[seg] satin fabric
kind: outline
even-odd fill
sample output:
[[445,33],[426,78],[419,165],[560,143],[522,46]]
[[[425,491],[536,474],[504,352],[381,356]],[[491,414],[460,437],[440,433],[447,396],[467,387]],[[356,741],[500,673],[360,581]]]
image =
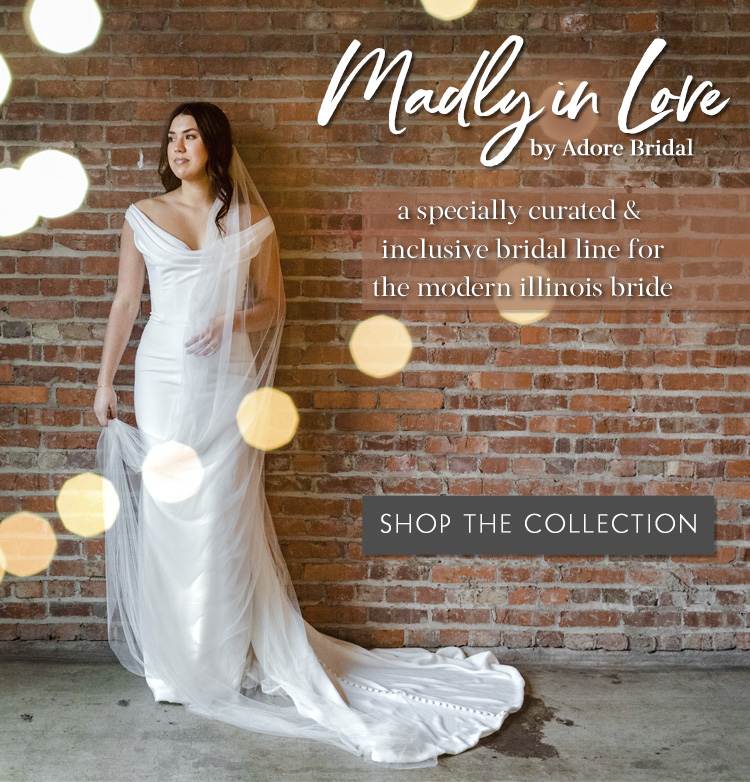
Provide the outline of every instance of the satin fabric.
[[[138,480],[141,463],[151,447],[164,441],[184,369],[186,306],[197,278],[202,255],[162,229],[133,204],[125,214],[148,269],[152,311],[135,358],[135,412],[138,430],[115,418],[103,431],[98,450],[103,474],[118,477],[120,490],[133,492],[140,533],[129,541],[112,538],[110,555],[117,558],[118,582],[112,581],[113,635],[121,619],[114,591],[132,590],[138,602],[138,638],[114,647],[125,667],[145,677],[156,701],[182,702],[189,711],[251,730],[320,740],[381,764],[403,767],[434,766],[440,753],[459,753],[500,728],[507,714],[521,708],[525,681],[514,667],[502,665],[490,651],[467,656],[456,646],[433,653],[422,649],[368,649],[321,634],[302,618],[279,552],[263,487],[262,459],[248,457],[251,450],[242,442],[229,453],[223,446],[236,422],[229,417],[215,428],[215,445],[224,462],[201,493],[176,503],[163,503],[151,496],[145,482]],[[201,456],[210,465],[211,445]],[[119,468],[128,465],[127,483]],[[138,584],[127,584],[127,573]]]

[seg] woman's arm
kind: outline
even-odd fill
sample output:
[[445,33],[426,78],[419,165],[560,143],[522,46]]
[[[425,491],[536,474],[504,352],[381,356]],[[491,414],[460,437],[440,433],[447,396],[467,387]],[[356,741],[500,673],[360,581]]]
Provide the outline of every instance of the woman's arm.
[[116,293],[111,308],[105,332],[95,405],[95,411],[101,424],[106,427],[108,409],[112,411],[112,417],[116,417],[116,411],[113,407],[113,403],[116,399],[112,387],[113,380],[131,333],[139,309],[145,278],[146,267],[142,255],[135,246],[133,232],[130,224],[126,220],[123,226]]
[[266,299],[247,309],[236,311],[233,320],[233,332],[244,330],[250,332],[265,330],[278,320],[279,306],[277,300],[270,299]]

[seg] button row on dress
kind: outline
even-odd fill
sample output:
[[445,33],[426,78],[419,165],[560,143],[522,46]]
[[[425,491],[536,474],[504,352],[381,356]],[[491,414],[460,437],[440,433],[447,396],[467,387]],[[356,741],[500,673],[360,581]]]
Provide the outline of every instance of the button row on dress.
[[341,681],[351,686],[380,694],[389,695],[401,695],[416,701],[455,709],[491,717],[496,717],[499,715],[489,711],[476,709],[434,699],[425,698],[407,693],[401,690],[378,689],[359,684],[340,676],[330,669],[326,664],[321,662],[322,666],[334,676]]

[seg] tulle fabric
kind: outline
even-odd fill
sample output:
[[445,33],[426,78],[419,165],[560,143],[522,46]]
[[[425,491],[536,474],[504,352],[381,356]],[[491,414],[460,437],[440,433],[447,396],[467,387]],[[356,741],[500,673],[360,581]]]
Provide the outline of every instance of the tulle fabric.
[[[180,702],[191,712],[257,732],[323,741],[379,764],[405,768],[435,765],[438,754],[461,752],[500,727],[507,714],[522,707],[524,682],[518,671],[485,652],[468,657],[455,646],[435,653],[420,649],[366,649],[319,633],[303,619],[278,542],[263,488],[263,451],[246,444],[237,422],[237,409],[248,394],[273,384],[286,308],[275,227],[235,148],[230,169],[235,190],[222,236],[215,227],[216,201],[208,221],[205,248],[195,252],[154,224],[134,206],[126,214],[149,272],[152,312],[136,354],[136,428],[116,418],[103,428],[97,447],[97,469],[115,487],[120,511],[105,536],[109,644],[124,667],[147,680],[156,700]],[[165,496],[151,490],[144,467],[152,449],[171,442],[192,448],[204,473],[189,496]],[[220,348],[210,356],[187,353],[183,344],[217,318],[224,323]]]

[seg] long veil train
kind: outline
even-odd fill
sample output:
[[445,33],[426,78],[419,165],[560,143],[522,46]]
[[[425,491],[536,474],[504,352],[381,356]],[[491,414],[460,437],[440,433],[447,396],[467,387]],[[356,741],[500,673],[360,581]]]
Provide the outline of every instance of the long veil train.
[[[263,451],[246,444],[237,422],[237,411],[248,394],[273,385],[286,307],[275,226],[235,148],[230,168],[234,189],[222,236],[210,218],[204,248],[191,256],[190,296],[170,303],[183,317],[163,329],[177,329],[180,345],[216,319],[223,324],[221,347],[210,356],[184,353],[168,399],[158,436],[114,418],[102,430],[97,447],[97,470],[114,485],[119,503],[117,518],[105,535],[109,644],[125,668],[146,678],[157,699],[182,702],[189,711],[257,732],[319,740],[359,755],[370,761],[402,767],[435,765],[438,754],[460,752],[498,728],[523,703],[523,678],[488,652],[468,656],[454,646],[435,653],[420,649],[366,649],[319,633],[303,619],[276,535],[263,487]],[[133,229],[148,264],[148,238]],[[152,459],[157,452],[175,459]],[[185,491],[185,472],[192,477]]]

